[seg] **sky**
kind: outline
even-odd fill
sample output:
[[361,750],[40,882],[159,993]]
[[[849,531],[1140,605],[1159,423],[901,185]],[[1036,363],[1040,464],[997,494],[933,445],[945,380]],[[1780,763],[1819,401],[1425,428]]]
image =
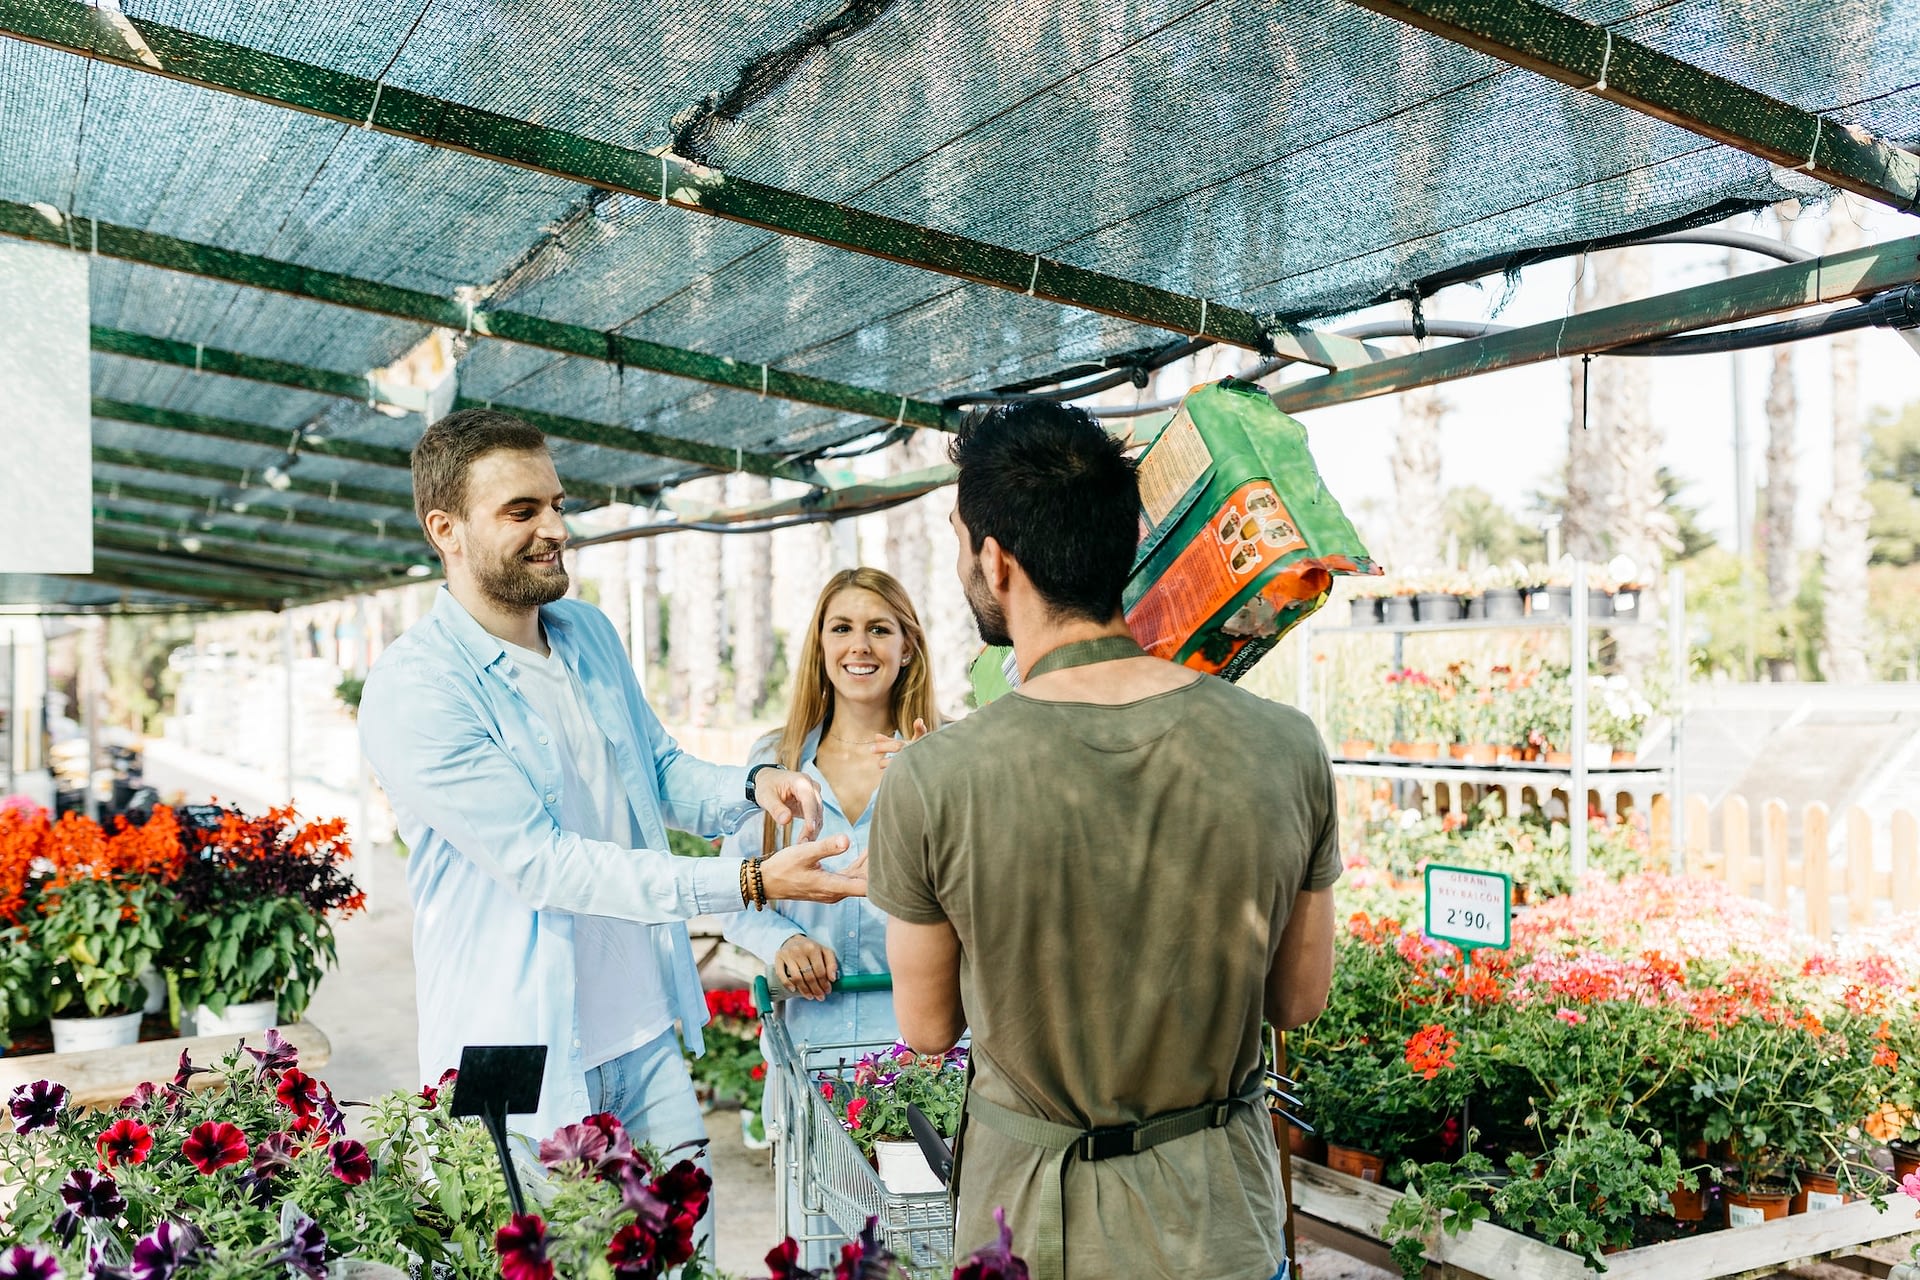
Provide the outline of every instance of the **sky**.
[[[1567,362],[1550,362],[1448,383],[1442,391],[1450,408],[1442,424],[1443,488],[1477,484],[1518,514],[1530,493],[1557,482],[1565,461],[1571,402]],[[1735,522],[1733,355],[1652,359],[1652,408],[1665,439],[1663,461],[1688,484],[1680,500],[1701,509],[1702,525],[1731,547]],[[1316,460],[1331,491],[1351,510],[1371,501],[1391,502],[1389,459],[1398,418],[1397,397],[1389,396],[1302,414]],[[1831,487],[1831,445],[1829,339],[1793,344],[1799,403],[1797,543],[1817,547],[1821,512]],[[1520,326],[1554,319],[1569,311],[1575,264],[1570,260],[1531,267],[1496,316],[1503,282],[1450,289],[1429,300],[1427,315]],[[1860,398],[1863,417],[1920,399],[1920,355],[1888,329],[1860,331]],[[1920,220],[1846,196],[1827,210],[1811,210],[1799,219],[1793,241],[1815,251],[1825,242],[1828,217],[1853,217],[1867,244],[1920,234]],[[1725,249],[1654,245],[1654,288],[1661,293],[1726,277]],[[1740,356],[1751,486],[1764,483],[1765,415],[1770,348]],[[1778,238],[1771,214],[1739,219],[1730,226]],[[1397,312],[1383,308],[1341,319],[1335,327]],[[1743,254],[1744,271],[1776,264]]]

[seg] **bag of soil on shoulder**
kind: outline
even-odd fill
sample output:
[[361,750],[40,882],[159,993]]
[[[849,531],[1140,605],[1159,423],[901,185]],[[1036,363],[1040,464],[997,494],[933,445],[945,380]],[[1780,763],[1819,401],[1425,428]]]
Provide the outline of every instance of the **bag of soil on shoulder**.
[[1255,385],[1229,379],[1195,388],[1139,461],[1142,508],[1140,545],[1123,600],[1127,621],[1136,639],[1149,653],[1236,681],[1287,632],[1325,603],[1335,574],[1379,573],[1342,508],[1322,483],[1301,424],[1275,407],[1268,395]]

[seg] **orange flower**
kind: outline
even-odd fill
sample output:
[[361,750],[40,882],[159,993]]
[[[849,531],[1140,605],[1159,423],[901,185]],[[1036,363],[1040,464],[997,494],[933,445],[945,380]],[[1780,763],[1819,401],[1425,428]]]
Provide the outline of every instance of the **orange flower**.
[[1898,1066],[1899,1054],[1888,1046],[1883,1044],[1876,1051],[1872,1059],[1872,1064],[1892,1071]]
[[1442,1071],[1451,1070],[1455,1065],[1454,1056],[1460,1041],[1451,1031],[1439,1024],[1429,1024],[1408,1039],[1403,1055],[1410,1070],[1428,1080],[1436,1078]]

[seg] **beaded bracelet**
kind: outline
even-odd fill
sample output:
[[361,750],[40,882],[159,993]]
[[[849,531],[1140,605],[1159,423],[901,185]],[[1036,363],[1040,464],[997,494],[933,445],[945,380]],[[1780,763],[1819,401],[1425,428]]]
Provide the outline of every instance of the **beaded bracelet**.
[[762,866],[765,857],[758,857],[753,860],[753,885],[755,892],[755,901],[754,905],[756,910],[765,908],[768,903],[764,882]]
[[739,869],[739,891],[744,907],[754,904],[751,889],[751,860],[742,859]]

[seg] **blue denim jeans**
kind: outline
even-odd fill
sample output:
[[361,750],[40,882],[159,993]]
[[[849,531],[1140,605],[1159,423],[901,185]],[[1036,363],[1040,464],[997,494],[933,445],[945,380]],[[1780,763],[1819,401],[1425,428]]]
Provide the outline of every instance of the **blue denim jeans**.
[[[707,1140],[706,1126],[676,1035],[671,1029],[650,1042],[618,1058],[586,1071],[588,1094],[595,1111],[612,1112],[626,1128],[636,1145],[649,1144],[665,1154],[684,1143]],[[712,1200],[695,1233],[700,1253],[711,1262],[714,1253]],[[690,1156],[711,1175],[712,1161],[703,1145],[696,1156],[689,1151],[666,1157],[669,1165]]]

